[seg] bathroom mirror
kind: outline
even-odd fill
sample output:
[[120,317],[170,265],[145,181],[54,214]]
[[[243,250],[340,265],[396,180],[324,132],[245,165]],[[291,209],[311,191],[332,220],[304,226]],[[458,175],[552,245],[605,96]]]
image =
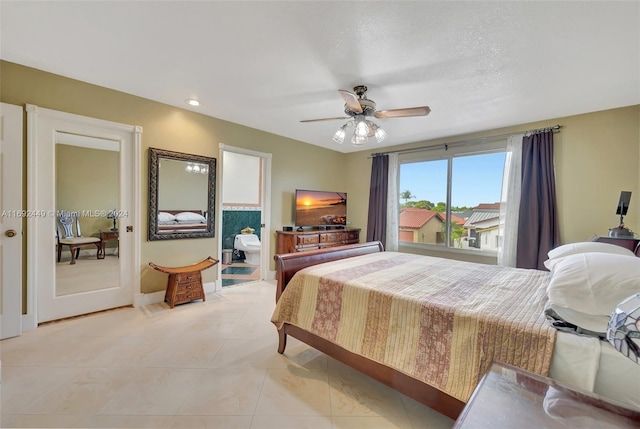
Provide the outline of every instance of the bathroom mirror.
[[164,150],[149,147],[149,204],[148,241],[175,239],[198,238],[214,237],[215,223],[215,187],[216,159],[207,157]]

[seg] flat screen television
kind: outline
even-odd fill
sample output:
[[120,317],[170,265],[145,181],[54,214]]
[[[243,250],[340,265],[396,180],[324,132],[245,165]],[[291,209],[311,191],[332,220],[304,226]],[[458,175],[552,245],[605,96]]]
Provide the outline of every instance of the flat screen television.
[[295,225],[298,227],[313,227],[342,226],[346,226],[347,204],[347,194],[344,192],[322,191],[314,190],[295,190]]

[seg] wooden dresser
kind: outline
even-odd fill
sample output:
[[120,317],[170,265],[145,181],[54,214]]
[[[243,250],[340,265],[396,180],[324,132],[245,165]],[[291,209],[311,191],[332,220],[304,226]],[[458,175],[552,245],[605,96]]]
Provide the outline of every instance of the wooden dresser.
[[276,254],[302,252],[349,244],[354,244],[359,242],[360,229],[348,228],[343,229],[317,230],[301,231],[277,231]]

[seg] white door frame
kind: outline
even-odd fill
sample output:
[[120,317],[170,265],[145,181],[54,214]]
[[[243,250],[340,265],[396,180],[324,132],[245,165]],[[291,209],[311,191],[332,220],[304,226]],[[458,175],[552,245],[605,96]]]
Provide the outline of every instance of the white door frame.
[[[261,201],[261,224],[264,225],[261,229],[260,279],[270,279],[271,277],[269,269],[270,265],[269,260],[269,256],[271,232],[270,228],[271,174],[271,166],[272,154],[226,145],[220,142],[219,147],[219,159],[220,173],[218,177],[223,177],[224,162],[223,157],[224,152],[230,152],[262,158],[263,168],[262,168]],[[222,256],[222,249],[223,245],[222,234],[222,218],[224,195],[222,195],[223,191],[223,187],[220,183],[219,190],[215,195],[220,195],[218,204],[217,215],[218,221],[216,227],[216,234],[218,238],[218,255]],[[218,274],[216,284],[216,291],[222,290],[222,281],[221,276],[222,264],[218,264]]]
[[[120,183],[120,195],[124,195],[123,190],[130,193],[131,207],[126,224],[122,222],[120,226],[124,240],[129,240],[132,255],[125,260],[121,260],[121,281],[127,281],[131,286],[132,293],[130,299],[127,296],[127,304],[134,304],[136,295],[140,293],[140,278],[139,274],[141,237],[140,204],[140,153],[142,128],[53,110],[27,104],[27,210],[36,213],[44,213],[44,217],[34,216],[27,218],[27,246],[27,313],[23,317],[23,328],[28,329],[35,329],[39,323],[38,310],[38,287],[45,282],[55,281],[55,248],[53,238],[55,215],[51,194],[55,177],[44,177],[51,172],[51,167],[41,172],[42,166],[56,161],[43,158],[52,150],[46,145],[53,144],[53,136],[49,142],[39,141],[39,118],[67,122],[72,129],[62,131],[100,137],[108,139],[123,133],[130,134],[131,146],[121,158],[120,171],[131,171],[132,183]],[[132,232],[126,232],[127,227],[133,227]]]
[[[0,169],[2,184],[1,194],[2,198],[1,207],[3,212],[0,221],[0,251],[2,259],[0,265],[2,269],[1,290],[2,307],[0,313],[0,339],[18,336],[22,334],[22,287],[22,241],[23,219],[27,213],[23,211],[22,198],[23,182],[22,178],[23,156],[23,107],[19,106],[0,103],[0,148],[1,164]],[[12,230],[16,232],[12,238],[4,234]]]

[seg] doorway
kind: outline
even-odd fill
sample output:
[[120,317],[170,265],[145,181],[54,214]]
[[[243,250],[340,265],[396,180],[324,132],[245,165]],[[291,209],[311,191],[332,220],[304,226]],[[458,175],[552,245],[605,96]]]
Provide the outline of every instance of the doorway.
[[269,222],[270,204],[271,154],[252,151],[220,144],[221,198],[218,233],[221,259],[219,266],[220,287],[266,279],[269,267],[268,256],[270,237]]
[[139,228],[140,183],[139,162],[141,128],[27,105],[28,209],[44,213],[44,217],[28,218],[28,250],[27,313],[33,328],[39,323],[134,304],[134,294],[139,292],[139,277],[136,273],[139,266],[140,233]]

